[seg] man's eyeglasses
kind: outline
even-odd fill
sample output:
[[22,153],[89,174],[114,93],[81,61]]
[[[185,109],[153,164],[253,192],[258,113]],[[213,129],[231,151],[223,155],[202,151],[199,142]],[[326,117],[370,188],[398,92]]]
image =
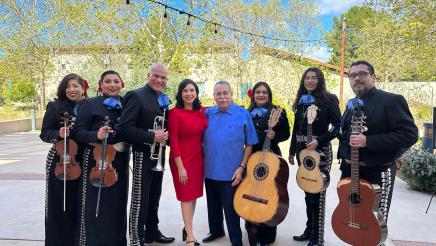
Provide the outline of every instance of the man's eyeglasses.
[[369,75],[369,72],[362,71],[362,72],[355,73],[349,74],[349,78],[352,79],[356,79],[356,77],[363,78]]

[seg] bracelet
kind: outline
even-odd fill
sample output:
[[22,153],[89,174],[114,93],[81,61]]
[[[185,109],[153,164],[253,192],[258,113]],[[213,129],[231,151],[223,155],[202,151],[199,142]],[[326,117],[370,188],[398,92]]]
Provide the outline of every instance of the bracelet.
[[245,169],[245,167],[241,165],[238,166],[242,168]]

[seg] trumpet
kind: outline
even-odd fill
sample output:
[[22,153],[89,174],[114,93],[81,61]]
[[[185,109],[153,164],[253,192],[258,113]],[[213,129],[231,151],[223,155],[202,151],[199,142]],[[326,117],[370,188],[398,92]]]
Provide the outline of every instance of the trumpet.
[[[162,155],[165,154],[163,150],[163,148],[166,144],[165,140],[164,142],[159,144],[160,143],[155,142],[151,145],[150,150],[150,159],[153,160],[157,160],[157,165],[151,169],[154,171],[164,171],[164,169],[162,163]],[[153,126],[153,130],[154,132],[158,130],[164,129],[164,128],[166,109],[164,109],[163,116],[159,116],[155,117]],[[156,145],[159,145],[159,149],[158,154],[155,153]]]

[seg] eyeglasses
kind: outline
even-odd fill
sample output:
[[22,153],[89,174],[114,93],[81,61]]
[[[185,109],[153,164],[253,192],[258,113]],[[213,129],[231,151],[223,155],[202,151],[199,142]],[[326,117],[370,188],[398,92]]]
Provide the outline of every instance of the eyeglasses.
[[318,80],[318,77],[315,77],[317,76],[311,77],[308,76],[303,79],[305,80]]
[[349,74],[349,78],[352,79],[356,79],[356,77],[363,78],[369,75],[369,72],[362,71],[362,72],[355,73]]

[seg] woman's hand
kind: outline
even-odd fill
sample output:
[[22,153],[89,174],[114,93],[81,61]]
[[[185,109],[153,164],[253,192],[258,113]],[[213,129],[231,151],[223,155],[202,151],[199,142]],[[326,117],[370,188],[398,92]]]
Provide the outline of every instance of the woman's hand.
[[65,127],[61,127],[59,131],[59,136],[62,138],[68,137],[70,133],[69,127],[68,129],[67,127],[65,132]]
[[97,137],[97,139],[102,140],[104,139],[105,135],[105,131],[106,127],[108,129],[108,133],[113,133],[114,131],[109,127],[104,126],[102,127],[98,130]]
[[179,182],[182,184],[186,184],[188,179],[187,173],[185,168],[183,166],[182,168],[178,168]]

